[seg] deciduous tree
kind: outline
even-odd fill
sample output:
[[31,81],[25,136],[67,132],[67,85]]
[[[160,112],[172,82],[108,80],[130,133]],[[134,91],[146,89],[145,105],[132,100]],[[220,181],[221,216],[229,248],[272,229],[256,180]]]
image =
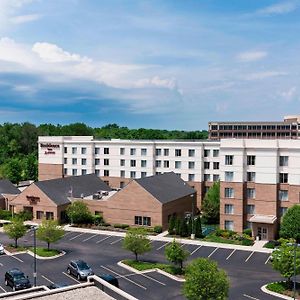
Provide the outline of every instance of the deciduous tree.
[[92,221],[92,215],[88,208],[88,206],[83,201],[77,200],[76,200],[69,205],[66,211],[67,215],[71,221],[71,223],[80,224],[84,223],[88,223]]
[[284,215],[281,222],[280,231],[280,236],[284,238],[290,238],[295,239],[299,244],[300,242],[300,207],[299,205],[295,205],[291,207],[290,207]]
[[14,239],[15,243],[15,248],[19,247],[18,246],[18,239],[24,236],[26,232],[26,226],[24,225],[22,220],[18,219],[14,219],[11,224],[4,225],[4,232],[10,237],[8,238]]
[[176,265],[179,265],[181,270],[183,269],[183,263],[187,258],[189,256],[189,252],[183,249],[180,245],[180,244],[175,241],[175,238],[172,243],[165,247],[165,255],[168,260]]
[[219,212],[220,208],[220,182],[215,182],[212,187],[210,187],[204,198],[202,206],[203,216],[207,222],[207,223],[212,224],[218,224],[220,216]]

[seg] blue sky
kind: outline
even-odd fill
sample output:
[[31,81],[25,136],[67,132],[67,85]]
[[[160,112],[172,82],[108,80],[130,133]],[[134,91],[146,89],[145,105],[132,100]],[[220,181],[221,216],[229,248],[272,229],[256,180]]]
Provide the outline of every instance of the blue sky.
[[197,130],[207,128],[207,122],[213,120],[281,120],[284,115],[300,113],[300,4],[299,0],[286,0],[282,1],[260,0],[243,1],[239,0],[158,0],[141,1],[129,0],[0,0],[0,122],[23,122],[65,124],[72,122],[84,122],[92,126],[100,126],[110,123],[115,123],[132,128],[155,128]]

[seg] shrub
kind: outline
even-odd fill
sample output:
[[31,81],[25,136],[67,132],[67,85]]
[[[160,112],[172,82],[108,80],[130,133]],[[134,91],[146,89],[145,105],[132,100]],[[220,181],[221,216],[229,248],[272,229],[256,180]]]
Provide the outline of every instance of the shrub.
[[252,229],[248,228],[244,230],[243,233],[251,237],[252,237]]
[[253,245],[253,241],[249,239],[243,239],[242,241],[242,245],[247,246],[252,246]]
[[95,225],[99,225],[103,223],[104,223],[104,221],[103,216],[99,215],[94,215],[93,218],[93,224]]
[[224,230],[220,229],[218,229],[215,231],[215,235],[218,236],[222,236],[222,234]]
[[275,283],[271,283],[267,285],[267,289],[274,292],[278,293],[282,293],[288,288],[285,282],[273,282]]
[[0,219],[5,220],[11,220],[12,216],[12,213],[10,211],[4,210],[0,210]]
[[126,229],[130,226],[127,224],[114,224],[114,226],[113,224],[114,228]]
[[159,225],[154,227],[154,232],[160,234],[158,233],[162,233],[162,226]]
[[21,220],[25,221],[30,220],[32,220],[33,216],[31,212],[23,210],[24,211],[19,212],[16,217]]

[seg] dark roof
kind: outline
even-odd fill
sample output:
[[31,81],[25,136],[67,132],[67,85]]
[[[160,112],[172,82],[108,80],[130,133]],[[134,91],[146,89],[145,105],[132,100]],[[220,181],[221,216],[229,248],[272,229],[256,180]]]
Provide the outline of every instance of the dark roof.
[[101,179],[94,174],[89,174],[87,175],[77,176],[48,180],[36,182],[36,186],[40,188],[52,201],[59,205],[70,203],[69,197],[78,198],[89,196],[94,194],[100,191],[111,191],[110,187],[104,183]]
[[8,180],[6,179],[2,179],[4,180],[0,180],[0,194],[11,194],[13,195],[20,194],[20,190],[16,187]]
[[173,172],[169,172],[163,174],[147,177],[135,180],[135,181],[151,194],[158,200],[163,204],[167,203],[182,197],[195,193],[196,191],[192,188],[186,183],[177,175]]

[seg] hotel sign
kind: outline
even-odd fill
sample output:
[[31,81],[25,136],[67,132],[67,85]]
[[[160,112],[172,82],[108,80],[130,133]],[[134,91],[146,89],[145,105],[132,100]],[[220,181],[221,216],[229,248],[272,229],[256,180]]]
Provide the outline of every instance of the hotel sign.
[[41,143],[40,146],[42,148],[46,148],[44,152],[45,155],[51,154],[55,154],[56,152],[55,153],[54,149],[59,149],[60,147],[60,145],[59,144],[45,143]]
[[31,203],[29,204],[37,204],[37,202],[40,202],[40,197],[32,196],[27,196],[29,195],[26,196],[27,200]]

